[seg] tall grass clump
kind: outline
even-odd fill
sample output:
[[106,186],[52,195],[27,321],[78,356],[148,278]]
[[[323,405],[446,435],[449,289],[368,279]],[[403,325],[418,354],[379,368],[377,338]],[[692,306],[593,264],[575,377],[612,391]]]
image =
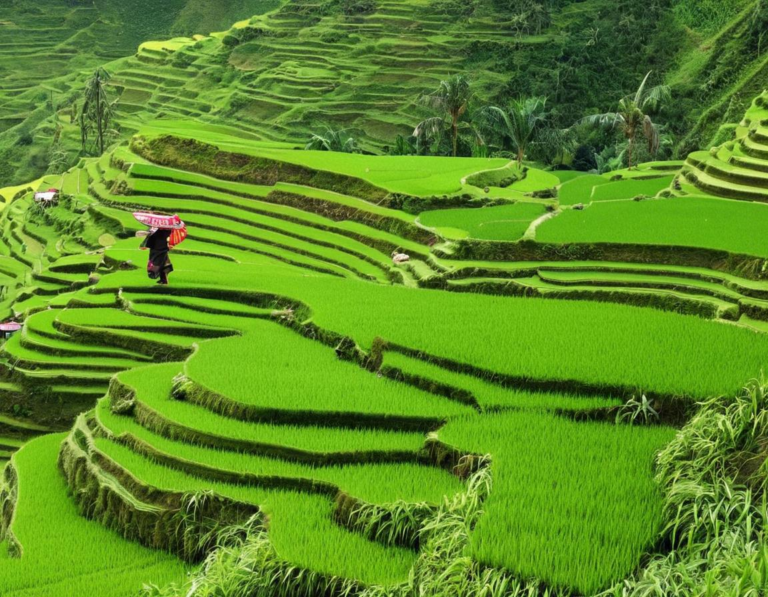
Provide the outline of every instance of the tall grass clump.
[[642,572],[605,593],[605,597],[660,597],[670,595],[714,595],[732,597],[764,595],[768,584],[768,545],[766,541],[766,523],[768,516],[766,493],[768,442],[768,380],[762,377],[751,382],[734,398],[712,398],[702,403],[699,412],[659,455],[657,479],[665,494],[665,513],[664,546],[669,553],[653,557]]
[[719,0],[677,0],[673,4],[673,11],[678,20],[685,26],[699,31],[706,34],[712,33],[724,27],[733,19],[747,6],[749,0],[730,0],[726,2]]

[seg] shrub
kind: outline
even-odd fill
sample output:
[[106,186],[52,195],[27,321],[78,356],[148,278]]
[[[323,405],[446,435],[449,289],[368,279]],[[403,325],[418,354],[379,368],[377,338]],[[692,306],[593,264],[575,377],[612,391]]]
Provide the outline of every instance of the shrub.
[[340,7],[343,13],[348,16],[355,16],[373,14],[377,9],[377,5],[375,0],[341,0]]
[[573,167],[575,170],[587,172],[596,169],[597,167],[594,148],[588,145],[580,145],[576,150],[573,161]]
[[234,48],[240,44],[240,39],[236,35],[230,34],[226,34],[222,40],[223,45],[229,48]]
[[428,11],[433,14],[435,13],[458,17],[469,17],[473,15],[477,8],[477,4],[476,0],[432,0]]
[[34,142],[34,138],[31,133],[25,131],[18,139],[16,143],[17,146],[31,146]]

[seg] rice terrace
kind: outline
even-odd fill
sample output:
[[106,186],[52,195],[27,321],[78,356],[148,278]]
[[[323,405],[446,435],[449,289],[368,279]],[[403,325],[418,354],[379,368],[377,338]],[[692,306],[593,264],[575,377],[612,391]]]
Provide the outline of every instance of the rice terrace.
[[768,590],[768,0],[1,0],[0,5],[0,597],[761,597]]

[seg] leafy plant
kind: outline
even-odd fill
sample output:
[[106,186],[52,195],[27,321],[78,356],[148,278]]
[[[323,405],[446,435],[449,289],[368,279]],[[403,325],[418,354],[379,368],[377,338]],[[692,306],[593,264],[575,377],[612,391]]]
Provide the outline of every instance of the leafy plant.
[[618,410],[616,417],[616,424],[627,423],[631,425],[638,424],[648,424],[658,421],[659,417],[659,412],[653,408],[652,403],[644,393],[640,398],[632,397]]
[[417,142],[416,137],[410,136],[406,138],[402,135],[397,135],[394,144],[389,149],[389,155],[398,156],[414,155],[418,153]]
[[342,129],[334,129],[330,126],[326,128],[325,134],[314,134],[305,147],[306,150],[329,151],[347,153],[360,153],[361,151],[355,139]]
[[617,152],[617,146],[610,146],[605,148],[602,152],[595,154],[596,169],[599,174],[615,171],[623,168],[626,152],[622,151]]
[[429,118],[419,123],[414,131],[414,137],[439,141],[447,132],[450,138],[453,158],[458,155],[458,145],[460,130],[475,130],[469,117],[471,104],[474,94],[470,81],[462,75],[457,75],[449,79],[442,81],[437,89],[430,94],[422,95],[419,100],[421,104],[439,113],[441,115]]
[[103,154],[105,149],[105,143],[112,131],[110,126],[114,117],[114,108],[118,100],[111,100],[107,88],[111,75],[104,68],[98,68],[86,82],[83,97],[83,102],[79,117],[79,122],[81,134],[81,143],[83,152],[87,152],[90,138],[95,135],[94,145],[99,155]]
[[502,135],[510,139],[516,152],[518,167],[522,167],[523,158],[530,144],[538,139],[543,142],[541,135],[549,115],[546,110],[546,98],[538,97],[525,98],[513,100],[506,109],[493,106],[486,109],[490,120],[501,128]]
[[619,101],[617,111],[585,117],[582,122],[592,126],[599,126],[620,131],[628,142],[627,153],[629,170],[633,167],[633,154],[637,139],[640,135],[645,138],[648,144],[648,151],[654,155],[658,150],[660,143],[659,129],[651,119],[650,114],[660,108],[671,96],[670,87],[663,85],[648,88],[648,83],[651,73],[649,71],[635,93],[624,97]]

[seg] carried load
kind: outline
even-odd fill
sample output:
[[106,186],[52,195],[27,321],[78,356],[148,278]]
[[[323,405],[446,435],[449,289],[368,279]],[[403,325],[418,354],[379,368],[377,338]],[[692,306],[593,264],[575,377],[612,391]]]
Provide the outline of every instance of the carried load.
[[14,322],[7,322],[5,323],[0,323],[0,339],[8,339],[15,333],[19,331],[22,327],[20,323]]
[[[171,230],[170,234],[168,238],[168,246],[170,250],[182,242],[187,238],[187,231],[185,223],[180,219],[178,215],[169,215],[157,214],[149,212],[134,212],[133,215],[138,222],[150,227],[150,231],[144,231],[137,233],[137,236],[149,237],[159,230]],[[141,245],[143,249],[148,247]]]
[[187,236],[187,231],[186,227],[181,227],[183,228],[173,229],[169,237],[168,242],[169,248],[172,249],[173,248],[185,240]]
[[160,229],[168,229],[175,230],[185,228],[184,222],[180,219],[178,215],[165,215],[148,212],[134,212],[133,215],[137,221],[151,228]]

